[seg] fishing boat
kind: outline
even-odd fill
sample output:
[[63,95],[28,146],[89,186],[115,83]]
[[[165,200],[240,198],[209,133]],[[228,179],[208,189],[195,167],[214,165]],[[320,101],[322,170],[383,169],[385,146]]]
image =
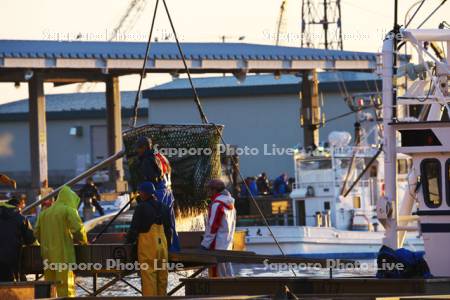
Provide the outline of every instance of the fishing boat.
[[[383,148],[364,147],[333,143],[329,147],[312,151],[299,150],[294,155],[296,182],[289,199],[272,201],[272,208],[277,207],[287,215],[290,209],[293,219],[292,226],[246,226],[240,228],[247,231],[246,249],[261,253],[274,253],[282,251],[287,255],[358,258],[375,257],[381,245],[396,249],[402,247],[425,252],[425,257],[434,275],[450,276],[450,261],[446,251],[450,245],[449,224],[450,190],[448,180],[450,164],[449,158],[450,149],[448,132],[449,122],[444,120],[449,119],[449,60],[443,49],[449,49],[449,29],[409,30],[398,31],[399,38],[386,37],[383,49]],[[411,45],[419,62],[400,65],[394,50],[400,42]],[[420,106],[420,114],[413,116],[411,107]],[[351,188],[349,193],[346,186],[349,180]]]
[[[377,210],[379,219],[387,230],[383,245],[395,249],[402,246],[405,233],[416,228],[408,223],[413,219],[418,220],[424,241],[425,258],[434,276],[450,276],[450,258],[447,251],[450,246],[450,197],[449,178],[450,164],[449,123],[450,111],[448,106],[449,96],[450,61],[448,54],[450,47],[450,29],[419,29],[398,30],[399,39],[387,38],[383,44],[383,121],[384,133],[386,197],[380,201]],[[397,195],[397,176],[395,161],[399,154],[411,155],[413,161],[412,178],[414,182],[413,196],[400,204]],[[418,62],[403,66],[404,73],[412,82],[406,90],[397,87],[401,83],[395,79],[401,76],[402,66],[396,69],[396,49],[400,43],[411,45]],[[405,114],[411,106],[419,106],[421,113],[416,118]],[[414,199],[418,202],[418,211],[413,215]]]
[[[248,250],[263,254],[280,254],[280,250],[274,242],[274,235],[285,254],[303,257],[368,259],[375,258],[382,243],[384,229],[377,219],[376,203],[383,194],[384,185],[383,158],[378,146],[352,146],[347,143],[333,142],[327,147],[320,147],[312,151],[296,150],[294,155],[295,173],[295,183],[288,199],[273,197],[270,202],[271,214],[278,215],[283,225],[270,226],[272,234],[266,226],[244,226],[238,228],[247,232],[246,245]],[[400,199],[407,193],[408,185],[408,176],[412,161],[408,155],[398,156],[397,162]],[[423,251],[423,242],[418,231],[409,233],[406,242],[406,247],[416,251]],[[349,134],[339,133],[341,140],[348,140]],[[262,200],[258,197],[256,201]]]

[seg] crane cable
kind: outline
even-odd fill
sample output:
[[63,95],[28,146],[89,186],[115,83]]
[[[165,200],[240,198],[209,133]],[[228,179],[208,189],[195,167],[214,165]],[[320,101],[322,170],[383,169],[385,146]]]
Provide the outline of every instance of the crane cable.
[[[133,114],[129,122],[129,127],[133,129],[136,125],[138,114],[138,109],[140,97],[140,93],[142,84],[143,77],[145,76],[145,71],[149,53],[151,41],[153,33],[159,0],[156,0],[152,21],[148,40],[146,46],[146,50],[142,68],[138,89],[136,93],[135,101],[133,110]],[[93,239],[90,243],[95,243],[107,230],[111,225],[126,209],[131,203],[134,199],[132,196],[130,199],[113,217],[104,227]]]
[[[186,61],[185,56],[178,38],[172,18],[165,0],[162,0],[177,46],[180,55],[182,60],[185,71],[187,75],[190,86],[194,94],[194,100],[202,122],[204,124],[209,124],[215,127],[220,137],[221,142],[225,145],[227,145],[219,128],[216,124],[209,122],[204,111],[194,84]],[[146,53],[143,65],[138,89],[135,100],[134,109],[134,114],[130,123],[131,127],[135,127],[138,113],[138,108],[140,97],[140,91],[143,78],[145,74],[145,69],[148,55],[151,42],[151,38],[154,26],[159,0],[156,3],[149,38],[147,44]],[[263,220],[263,221],[281,254],[286,256],[278,240],[274,234],[267,220],[258,203],[252,194],[249,193],[252,201],[257,209]],[[245,181],[240,170],[236,167],[239,177],[243,183],[245,188],[249,191],[249,186]],[[238,165],[234,157],[231,158],[233,165]],[[297,274],[290,265],[290,268],[295,277]]]
[[418,29],[420,29],[434,14],[448,1],[446,0],[442,0],[442,2],[429,14],[417,28]]
[[129,127],[133,129],[136,125],[138,116],[138,110],[141,93],[142,82],[145,75],[146,66],[148,59],[153,32],[159,3],[159,0],[156,0],[153,16],[150,29],[148,40],[146,45],[146,49],[139,81],[138,89],[136,92],[134,105],[133,110],[133,114],[131,118],[130,117]]
[[200,101],[198,94],[193,82],[189,68],[188,68],[185,56],[179,41],[168,7],[165,0],[162,0],[169,20],[170,25],[172,29],[178,50],[182,60],[185,71],[188,77],[189,83],[194,94],[194,101],[197,107],[202,123],[207,124],[209,123]]
[[[177,35],[170,13],[165,0],[162,0],[171,26],[178,49],[182,58],[185,70],[187,74],[189,80],[190,86],[194,93],[194,100],[199,111],[201,118],[204,123],[213,125],[216,129],[220,137],[221,142],[226,145],[225,140],[217,125],[213,123],[209,123],[207,119],[193,82],[180,44]],[[281,247],[279,242],[273,232],[266,218],[259,205],[254,197],[252,193],[249,193],[251,199],[258,211],[262,218],[264,223],[267,228],[277,247],[283,256],[286,255]],[[247,190],[250,190],[248,185],[245,181],[239,169],[237,169],[238,175]],[[235,167],[237,163],[234,157],[231,158],[233,164]],[[296,277],[297,275],[292,268],[291,270]]]

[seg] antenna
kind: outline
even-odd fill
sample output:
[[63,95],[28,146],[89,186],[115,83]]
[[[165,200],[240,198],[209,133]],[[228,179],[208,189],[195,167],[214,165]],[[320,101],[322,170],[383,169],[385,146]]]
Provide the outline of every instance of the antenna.
[[333,49],[343,50],[342,26],[341,11],[341,0],[302,0],[302,32],[301,47]]
[[[397,68],[398,60],[397,62],[398,57],[397,56],[399,40],[400,26],[398,23],[398,0],[394,0],[394,21],[392,38],[393,38],[393,64],[392,68],[393,68],[392,74],[393,72],[393,77],[397,77]],[[392,91],[393,95],[392,106],[392,114],[393,120],[397,121],[397,87],[395,86]]]

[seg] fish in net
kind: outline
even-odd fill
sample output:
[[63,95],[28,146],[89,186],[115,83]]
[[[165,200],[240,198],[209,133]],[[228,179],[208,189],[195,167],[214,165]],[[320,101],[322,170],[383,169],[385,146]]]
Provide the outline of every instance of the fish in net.
[[183,125],[149,124],[126,131],[123,136],[123,140],[125,148],[125,153],[128,169],[126,173],[128,182],[135,191],[138,183],[142,181],[136,167],[137,157],[135,150],[135,144],[139,137],[143,136],[151,138],[155,149],[166,156],[170,163],[172,170],[171,178],[172,188],[176,200],[176,205],[181,212],[186,212],[195,209],[203,210],[207,204],[207,196],[205,188],[205,184],[211,179],[220,178],[221,173],[220,150],[220,139],[223,129],[222,125],[209,124],[197,125]]

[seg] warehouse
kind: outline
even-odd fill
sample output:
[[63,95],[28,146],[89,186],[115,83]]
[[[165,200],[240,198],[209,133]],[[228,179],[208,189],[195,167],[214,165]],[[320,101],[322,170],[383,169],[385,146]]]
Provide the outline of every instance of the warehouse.
[[[290,75],[282,76],[278,79],[271,75],[247,76],[244,82],[239,82],[234,76],[201,78],[194,79],[205,110],[211,122],[225,125],[225,137],[228,143],[239,147],[241,156],[241,168],[245,176],[255,175],[264,170],[272,177],[282,172],[292,173],[291,148],[302,143],[302,132],[299,119],[301,102],[299,96],[301,78]],[[107,154],[105,93],[47,94],[47,119],[49,174],[49,181],[53,184],[61,183],[98,161],[104,159]],[[22,184],[29,183],[29,171],[28,100],[24,99],[16,102],[0,105],[0,163],[3,171],[14,177]],[[177,79],[143,92],[143,96],[150,101],[141,101],[139,125],[147,122],[164,124],[200,123],[187,80]],[[376,84],[380,84],[375,74],[345,72],[346,73],[319,73],[319,90],[323,104],[322,111],[328,119],[350,111],[344,101],[343,88],[349,93],[376,91]],[[325,139],[332,130],[351,130],[356,119],[353,113],[320,129],[321,140]],[[135,95],[135,92],[122,92],[122,123],[126,129]]]

